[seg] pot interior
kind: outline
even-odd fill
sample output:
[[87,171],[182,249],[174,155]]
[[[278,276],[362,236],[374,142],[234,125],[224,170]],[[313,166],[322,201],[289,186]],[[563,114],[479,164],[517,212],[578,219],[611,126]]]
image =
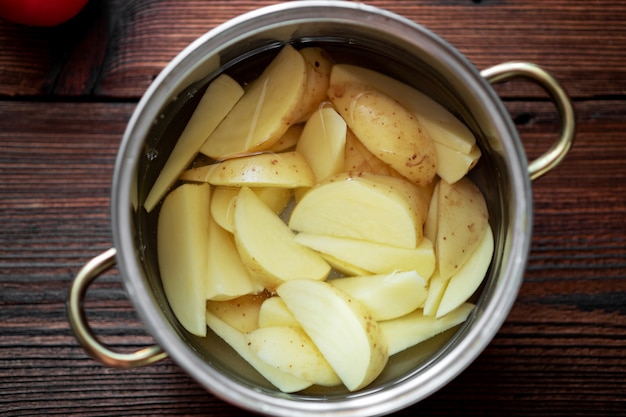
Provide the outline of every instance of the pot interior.
[[[467,61],[443,41],[424,29],[379,15],[372,22],[351,9],[352,15],[333,11],[325,17],[313,19],[302,13],[291,19],[279,16],[264,17],[265,21],[253,21],[231,26],[198,42],[180,58],[175,66],[170,65],[157,80],[158,86],[150,91],[143,117],[150,119],[149,130],[132,132],[135,141],[141,141],[142,152],[135,169],[139,204],[144,200],[209,81],[224,72],[243,84],[257,77],[269,61],[287,41],[296,47],[321,46],[338,62],[356,64],[388,74],[427,93],[464,121],[475,135],[483,156],[470,175],[485,195],[495,239],[495,254],[487,277],[473,299],[477,306],[465,324],[391,357],[386,369],[375,382],[359,393],[349,393],[343,388],[315,388],[289,395],[280,393],[211,331],[205,339],[190,335],[178,324],[169,307],[161,284],[156,254],[156,224],[159,212],[158,207],[149,214],[141,208],[133,212],[135,250],[141,273],[140,279],[158,307],[160,317],[147,318],[150,327],[167,327],[166,333],[182,342],[187,349],[168,353],[177,361],[181,355],[197,355],[205,365],[196,370],[185,369],[196,377],[203,372],[218,372],[255,391],[278,397],[308,401],[323,399],[332,402],[360,396],[403,384],[407,380],[418,381],[432,369],[445,366],[455,368],[457,374],[478,354],[495,334],[509,310],[519,286],[525,262],[531,223],[529,187],[524,155],[514,128],[499,100]],[[477,341],[466,359],[453,361],[450,355],[469,339]],[[158,340],[168,350],[168,340]]]

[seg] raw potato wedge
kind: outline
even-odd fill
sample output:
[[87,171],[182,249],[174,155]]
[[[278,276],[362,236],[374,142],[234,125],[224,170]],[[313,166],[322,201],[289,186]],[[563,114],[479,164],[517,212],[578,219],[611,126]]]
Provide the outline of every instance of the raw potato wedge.
[[260,284],[253,279],[242,261],[236,248],[232,234],[219,226],[212,216],[209,216],[208,247],[205,257],[208,267],[206,290],[206,299],[220,301],[227,300],[253,293],[261,292],[263,288]]
[[209,184],[183,184],[166,196],[159,214],[157,229],[157,249],[159,269],[164,290],[169,304],[174,314],[182,326],[193,335],[206,336],[205,307],[208,267],[206,255],[209,247],[210,189]]
[[206,322],[213,332],[221,338],[236,352],[273,385],[283,392],[290,393],[300,391],[313,385],[312,382],[303,380],[291,374],[280,371],[261,360],[250,347],[244,333],[231,326],[226,322],[207,310],[206,317]]
[[424,225],[424,236],[433,242],[436,242],[439,217],[438,207],[439,199],[439,181],[436,182],[430,201],[426,218]]
[[[222,228],[232,233],[234,232],[234,225],[233,223],[235,202],[240,189],[236,187],[216,187],[213,192],[211,203],[211,215]],[[284,188],[266,187],[253,188],[255,193],[269,208],[277,214],[281,213],[287,205],[292,197],[292,191]]]
[[358,66],[342,64],[333,65],[331,73],[331,84],[362,83],[389,95],[416,114],[432,140],[462,153],[469,154],[476,143],[475,137],[468,127],[443,106],[422,92],[386,75]]
[[299,117],[297,113],[304,94],[307,81],[307,66],[304,57],[290,45],[285,45],[264,71],[259,78],[252,82],[242,97],[201,147],[200,152],[214,159],[218,160],[244,154],[266,150],[276,142]]
[[331,84],[329,90],[329,98],[355,135],[365,146],[373,154],[406,178],[419,185],[428,185],[436,175],[437,169],[437,160],[435,147],[427,132],[423,129],[416,116],[391,97],[380,91],[369,88],[364,84],[334,84],[331,78]]
[[224,301],[207,301],[206,306],[206,310],[240,332],[244,333],[249,332],[259,327],[258,325],[261,306],[269,296],[266,292],[256,294],[250,294],[233,299]]
[[427,316],[436,316],[440,303],[449,281],[448,279],[443,279],[438,270],[435,270],[431,278],[429,283],[428,294],[423,307],[423,314]]
[[259,327],[275,327],[280,326],[301,327],[300,323],[295,318],[289,310],[283,300],[277,296],[266,299],[262,304],[259,312],[258,323]]
[[317,181],[317,183],[335,174],[344,171],[345,148],[347,127],[345,122],[342,118],[333,108],[327,107],[314,112],[308,120],[301,135],[298,143],[296,149],[304,158],[308,163]]
[[269,148],[268,147],[267,152],[273,152],[278,153],[287,151],[294,150],[297,144],[301,134],[304,128],[304,124],[300,123],[299,124],[291,125],[288,129],[280,138],[280,139]]
[[484,279],[491,263],[494,249],[494,240],[492,230],[488,224],[477,247],[470,257],[450,279],[438,307],[436,315],[437,318],[443,317],[463,303],[467,301],[478,288]]
[[281,327],[265,327],[257,329],[245,335],[251,350],[264,362],[280,371],[291,374],[303,380],[309,381],[321,386],[335,386],[340,385],[341,381],[333,369],[310,338],[301,328],[283,326]]
[[183,171],[190,163],[197,154],[202,145],[213,131],[224,118],[244,93],[243,88],[234,80],[226,74],[222,74],[209,85],[172,151],[144,203],[145,209],[149,212],[155,207]]
[[469,179],[465,177],[453,184],[449,184],[443,179],[439,181],[437,238],[436,239],[436,253],[438,260],[438,268],[443,279],[447,279],[455,273],[466,262],[477,247],[488,225],[488,212],[485,200],[479,188]]
[[437,335],[462,323],[466,320],[475,305],[466,302],[445,316],[438,319],[434,317],[425,316],[420,309],[401,317],[391,320],[383,321],[379,322],[380,327],[387,342],[389,347],[389,354],[392,355],[404,350]]
[[426,281],[415,270],[405,272],[394,272],[389,274],[339,278],[329,281],[333,287],[340,289],[361,303],[371,314],[376,321],[393,319],[407,314],[415,310],[422,305],[427,295]]
[[377,184],[355,178],[328,182],[313,188],[302,197],[293,210],[288,224],[294,231],[363,240],[411,249],[415,248],[421,240],[421,226],[412,206],[413,202],[407,201],[405,194],[397,189],[381,183]]
[[439,143],[435,142],[435,145],[437,157],[437,174],[449,183],[453,183],[464,177],[477,163],[481,155],[481,151],[476,145],[466,154],[460,151],[448,147]]
[[327,92],[333,63],[331,58],[323,48],[315,47],[307,47],[299,51],[304,58],[307,66],[307,81],[305,90],[302,101],[297,111],[296,121],[305,121],[319,108],[321,104],[327,97]]
[[251,189],[245,187],[240,190],[235,206],[234,219],[235,239],[241,258],[253,276],[267,289],[272,291],[284,281],[298,279],[324,280],[330,272],[330,265],[317,253],[295,242],[293,233],[281,219],[265,205]]
[[386,340],[377,323],[360,303],[326,282],[307,280],[290,280],[277,287],[277,292],[299,322],[306,333],[312,340],[347,388],[352,392],[369,384],[381,373],[388,360],[388,350]]
[[201,182],[207,182],[216,186],[247,187],[274,187],[287,188],[310,187],[316,183],[314,175],[303,156],[299,152],[291,151],[282,153],[262,153],[225,160],[217,163],[187,170],[181,174],[180,179],[188,181]]
[[374,274],[388,274],[395,271],[409,271],[413,270],[420,274],[424,279],[429,279],[435,268],[436,261],[433,244],[430,240],[424,238],[416,248],[410,249],[362,240],[335,237],[335,236],[312,234],[303,232],[296,235],[295,240],[296,242],[319,252],[324,256],[328,255],[333,259],[337,259],[362,270],[367,271],[365,275]]
[[384,175],[395,176],[401,176],[388,165],[378,158],[363,145],[350,129],[348,129],[346,137],[346,144],[344,164],[347,172],[367,172]]

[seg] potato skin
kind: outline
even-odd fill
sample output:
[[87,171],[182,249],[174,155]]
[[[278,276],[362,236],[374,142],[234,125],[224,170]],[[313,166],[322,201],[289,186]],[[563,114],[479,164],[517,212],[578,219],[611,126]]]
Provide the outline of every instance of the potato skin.
[[336,109],[342,116],[350,128],[367,149],[380,159],[406,178],[419,185],[429,185],[435,177],[437,170],[437,162],[435,146],[427,133],[422,127],[416,116],[392,98],[377,90],[373,90],[364,84],[331,84],[329,91],[329,96]]

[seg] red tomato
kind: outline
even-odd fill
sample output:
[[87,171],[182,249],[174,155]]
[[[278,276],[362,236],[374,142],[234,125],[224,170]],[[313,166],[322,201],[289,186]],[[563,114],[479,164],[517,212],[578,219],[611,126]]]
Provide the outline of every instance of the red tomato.
[[0,17],[9,21],[30,26],[56,26],[70,19],[78,14],[83,8],[88,0],[0,0]]

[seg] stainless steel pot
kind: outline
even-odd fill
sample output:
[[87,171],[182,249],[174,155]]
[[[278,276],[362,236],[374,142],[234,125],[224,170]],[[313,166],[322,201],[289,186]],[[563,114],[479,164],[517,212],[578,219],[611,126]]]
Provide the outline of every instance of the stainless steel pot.
[[[571,103],[557,82],[541,68],[529,63],[506,63],[480,72],[452,46],[422,26],[390,12],[354,2],[326,1],[299,1],[263,8],[238,17],[205,34],[180,53],[160,74],[141,99],[129,123],[119,150],[112,188],[112,221],[114,248],[93,259],[78,273],[71,287],[68,304],[69,320],[78,340],[90,355],[109,366],[122,367],[144,366],[168,356],[213,394],[240,407],[264,414],[285,416],[354,415],[383,415],[408,406],[425,398],[453,379],[479,355],[499,330],[514,302],[523,278],[531,240],[532,218],[531,180],[545,174],[564,157],[573,142],[575,121]],[[280,393],[266,382],[215,335],[202,339],[187,334],[177,323],[165,299],[156,264],[154,229],[156,215],[148,215],[139,207],[181,129],[180,115],[193,108],[195,93],[221,70],[237,71],[241,62],[247,62],[248,71],[261,63],[287,41],[298,46],[321,45],[346,60],[356,62],[387,73],[425,91],[461,118],[474,132],[483,152],[481,163],[471,172],[487,199],[496,241],[495,255],[484,284],[476,298],[477,307],[463,326],[393,357],[384,373],[366,389],[353,393],[337,389],[315,389],[295,394]],[[130,354],[117,353],[98,342],[87,324],[82,305],[86,289],[98,275],[116,263],[119,267],[129,297],[148,331],[159,344]],[[529,164],[513,122],[490,84],[524,76],[543,87],[555,103],[562,120],[560,137],[544,155]]]

